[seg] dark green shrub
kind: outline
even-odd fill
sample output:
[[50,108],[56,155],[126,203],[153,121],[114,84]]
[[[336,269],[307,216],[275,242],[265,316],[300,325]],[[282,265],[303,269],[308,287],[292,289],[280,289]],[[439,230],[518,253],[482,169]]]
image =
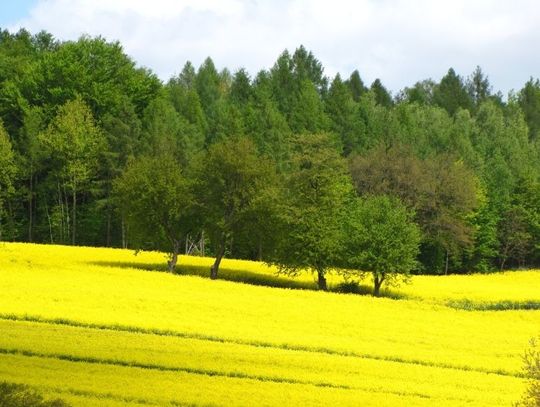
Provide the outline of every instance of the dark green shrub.
[[42,396],[34,390],[29,387],[24,385],[5,382],[0,382],[0,407],[67,407],[70,405],[60,399],[50,400],[44,400],[43,396]]

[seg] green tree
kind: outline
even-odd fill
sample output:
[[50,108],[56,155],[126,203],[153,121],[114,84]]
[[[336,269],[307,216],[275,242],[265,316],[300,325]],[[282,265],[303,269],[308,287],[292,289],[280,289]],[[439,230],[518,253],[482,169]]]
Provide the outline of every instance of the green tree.
[[[449,255],[454,253],[456,259],[460,251],[471,246],[473,230],[469,219],[476,207],[477,189],[477,180],[473,173],[458,160],[450,155],[441,155],[419,159],[410,148],[396,145],[391,148],[381,146],[363,155],[357,155],[351,158],[350,165],[352,177],[359,195],[388,195],[397,197],[409,208],[415,212],[415,220],[421,228],[423,235],[423,264],[434,271],[442,269],[447,273],[449,265]],[[439,258],[441,250],[443,258]]]
[[345,83],[350,90],[352,97],[355,102],[359,102],[362,95],[366,93],[368,90],[364,84],[359,74],[358,69],[352,72],[349,78]]
[[515,259],[519,265],[524,265],[524,260],[533,248],[533,237],[530,232],[527,220],[527,214],[521,206],[513,205],[504,212],[499,225],[499,240],[501,245],[499,250],[500,266],[501,272],[507,264],[508,259]]
[[[70,238],[72,245],[77,243],[77,206],[79,194],[88,191],[90,182],[95,178],[103,151],[106,149],[106,140],[104,134],[96,124],[89,108],[79,96],[73,100],[68,102],[60,108],[57,115],[44,132],[39,135],[39,139],[45,149],[55,160],[57,166],[56,171],[58,182],[68,189],[71,194],[71,225]],[[64,202],[64,196],[58,200]],[[68,205],[65,195],[66,209]],[[59,194],[63,194],[60,189]]]
[[[115,218],[114,204],[111,198],[113,180],[120,176],[125,169],[129,160],[141,153],[144,147],[142,136],[142,123],[135,111],[135,107],[126,96],[125,101],[114,115],[109,112],[102,117],[101,125],[109,147],[104,153],[104,158],[99,169],[99,175],[101,190],[101,196],[95,201],[95,208],[98,213],[105,215],[104,226],[105,237],[104,242],[106,246],[114,245],[115,240],[119,241],[118,235],[124,236],[125,227],[122,220]],[[125,239],[121,240],[121,246],[125,248]]]
[[376,103],[382,106],[386,107],[390,107],[393,103],[391,95],[388,91],[383,85],[380,79],[377,78],[372,84],[369,90],[374,94]]
[[210,272],[211,279],[217,279],[220,264],[227,248],[242,226],[257,229],[257,222],[249,223],[245,222],[246,217],[257,220],[256,212],[265,206],[260,203],[268,198],[268,190],[272,188],[275,183],[275,163],[259,155],[254,144],[250,139],[231,137],[210,146],[208,151],[201,161],[196,171],[197,187],[197,199],[201,215],[215,252],[216,258]]
[[316,274],[319,290],[327,290],[326,275],[330,268],[337,266],[341,260],[340,253],[343,236],[342,222],[345,215],[346,202],[352,195],[352,185],[347,172],[346,163],[340,155],[337,142],[330,135],[322,133],[297,136],[294,140],[289,172],[286,176],[286,195],[280,211],[280,222],[285,233],[278,243],[275,250],[270,257],[269,262],[278,266],[280,272],[291,275],[296,275],[305,270]]
[[212,112],[215,104],[221,96],[220,89],[220,79],[219,74],[211,58],[208,57],[199,68],[195,80],[195,88],[198,94],[203,108],[207,116],[212,116]]
[[28,210],[27,214],[28,230],[27,238],[30,243],[34,240],[35,209],[37,208],[37,195],[36,186],[39,174],[43,169],[44,154],[41,150],[41,146],[37,135],[44,130],[44,123],[43,112],[40,107],[30,107],[25,110],[23,125],[21,129],[18,142],[19,160],[19,175],[24,184],[19,186],[20,192],[27,196],[27,206]]
[[345,251],[344,260],[348,270],[347,274],[360,275],[367,272],[372,274],[374,286],[373,295],[379,297],[381,284],[396,285],[402,280],[406,280],[410,273],[417,265],[416,258],[419,252],[419,247],[421,236],[420,230],[413,221],[413,216],[399,200],[382,195],[353,200],[346,223],[346,239],[344,243]]
[[297,134],[304,133],[311,133],[325,131],[328,127],[328,118],[325,113],[323,104],[319,95],[313,83],[309,80],[305,80],[300,83],[299,92],[296,97],[291,103],[291,109],[288,118],[289,125],[292,131]]
[[435,82],[430,79],[415,83],[412,87],[407,87],[403,89],[398,97],[399,101],[404,101],[408,103],[417,103],[423,105],[432,105],[434,102],[434,90],[436,86]]
[[248,104],[251,98],[252,94],[252,90],[251,81],[249,75],[245,69],[239,69],[235,74],[231,86],[229,97],[232,103],[234,103],[240,106],[244,106]]
[[519,93],[518,97],[519,103],[523,112],[530,131],[530,137],[537,140],[540,133],[540,80],[531,78],[526,83]]
[[254,140],[259,152],[274,159],[279,170],[282,170],[289,157],[290,149],[290,141],[291,131],[284,116],[280,112],[275,101],[271,98],[271,89],[267,79],[262,75],[258,77],[258,81],[253,90],[252,96],[246,107],[244,121],[246,134]]
[[361,139],[365,134],[365,127],[359,113],[359,105],[354,101],[350,91],[346,84],[342,82],[339,73],[334,79],[325,98],[325,109],[330,121],[330,129],[340,137],[344,148],[344,155],[348,155],[354,150],[359,148],[361,144]]
[[3,236],[2,232],[4,227],[6,215],[5,204],[14,192],[13,184],[16,173],[15,159],[10,140],[8,135],[3,126],[2,122],[0,120],[0,240],[2,240]]
[[182,245],[187,234],[195,227],[194,222],[193,209],[194,201],[190,182],[178,162],[172,154],[163,153],[158,156],[150,157],[143,157],[131,162],[125,171],[114,183],[114,193],[119,207],[126,221],[130,235],[130,244],[136,248],[166,249],[169,253],[168,267],[170,272],[174,271]]
[[327,78],[323,75],[324,69],[320,61],[318,61],[311,51],[309,51],[302,45],[297,48],[291,58],[293,74],[296,80],[296,83],[301,83],[304,81],[310,81],[315,87],[319,94],[324,94],[327,86]]
[[478,108],[479,105],[490,97],[492,89],[488,78],[478,65],[475,70],[468,79],[466,84],[470,97],[475,108]]
[[186,165],[193,155],[202,149],[204,144],[203,135],[196,126],[192,125],[181,115],[177,112],[169,99],[164,96],[157,98],[149,104],[144,113],[143,122],[143,135],[145,142],[143,146],[143,150],[155,155],[168,151],[174,152],[180,162]]
[[455,114],[458,108],[467,109],[471,109],[472,105],[472,101],[462,78],[458,75],[456,73],[453,68],[450,68],[445,76],[441,80],[439,84],[435,87],[433,97],[436,104],[446,110],[451,116]]
[[73,99],[78,95],[84,100],[91,109],[93,114],[98,120],[106,113],[114,114],[124,101],[120,94],[128,97],[135,107],[137,114],[141,114],[150,101],[155,97],[161,85],[157,77],[145,69],[135,68],[134,63],[124,52],[119,42],[110,43],[101,37],[93,38],[82,36],[79,40],[65,42],[52,52],[45,53],[42,58],[38,60],[29,75],[24,78],[23,87],[25,95],[30,103],[42,105],[47,116],[52,116],[57,107],[62,105]]

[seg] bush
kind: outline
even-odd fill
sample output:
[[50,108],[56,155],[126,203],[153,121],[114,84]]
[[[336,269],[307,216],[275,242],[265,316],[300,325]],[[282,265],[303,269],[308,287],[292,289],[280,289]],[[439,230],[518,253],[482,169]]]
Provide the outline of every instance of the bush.
[[525,366],[524,365],[525,374],[528,380],[528,386],[525,394],[522,400],[516,405],[520,407],[540,407],[540,347],[537,342],[539,341],[532,339],[530,348],[525,353],[523,358]]
[[5,382],[0,382],[0,406],[5,407],[67,407],[70,405],[60,399],[50,400],[44,400],[43,396],[42,396],[34,390],[29,387],[24,385]]

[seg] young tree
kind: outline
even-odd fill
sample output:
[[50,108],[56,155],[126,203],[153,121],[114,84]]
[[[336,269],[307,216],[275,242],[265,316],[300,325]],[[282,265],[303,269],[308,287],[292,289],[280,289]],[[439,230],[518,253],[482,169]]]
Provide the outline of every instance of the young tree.
[[290,165],[290,171],[286,176],[286,197],[280,211],[280,218],[284,235],[277,245],[269,262],[278,266],[279,270],[286,274],[295,275],[304,270],[311,271],[317,275],[319,289],[327,290],[326,275],[329,269],[338,265],[341,260],[340,256],[343,230],[342,224],[345,214],[345,204],[352,195],[352,185],[347,172],[346,163],[339,153],[339,145],[329,134],[307,134],[297,136],[293,143],[293,151]]
[[193,196],[189,180],[185,176],[178,161],[170,154],[163,154],[155,157],[144,157],[130,163],[125,171],[114,183],[114,193],[119,207],[125,219],[130,232],[130,242],[137,248],[167,249],[170,254],[168,264],[169,271],[173,272],[177,263],[178,256],[186,235],[194,227],[192,214],[193,202]]
[[412,215],[400,201],[383,195],[353,200],[346,223],[346,235],[344,260],[349,274],[355,274],[372,273],[374,285],[373,296],[379,296],[381,286],[385,281],[387,285],[396,285],[402,280],[406,280],[410,273],[417,265],[416,258],[419,252],[419,247],[421,236],[420,231],[412,219]]
[[58,182],[68,188],[71,194],[71,244],[77,244],[77,211],[78,195],[87,190],[89,184],[94,178],[98,170],[100,156],[106,148],[106,140],[101,130],[95,123],[91,111],[81,98],[78,97],[68,102],[60,108],[57,115],[45,131],[38,136],[43,146],[55,160],[58,166],[57,171]]
[[536,407],[540,406],[540,346],[538,343],[538,339],[531,339],[529,348],[525,352],[523,356],[524,368],[524,372],[528,382],[528,385],[525,393],[521,401],[515,405],[518,407]]
[[255,213],[264,206],[260,202],[270,198],[268,192],[275,183],[275,164],[266,158],[260,157],[253,142],[246,138],[230,138],[211,145],[196,171],[197,185],[197,199],[201,214],[204,220],[205,228],[216,252],[216,259],[210,270],[210,278],[217,279],[220,264],[226,249],[241,226],[258,227],[257,222],[247,223],[243,221],[248,217],[256,219]]

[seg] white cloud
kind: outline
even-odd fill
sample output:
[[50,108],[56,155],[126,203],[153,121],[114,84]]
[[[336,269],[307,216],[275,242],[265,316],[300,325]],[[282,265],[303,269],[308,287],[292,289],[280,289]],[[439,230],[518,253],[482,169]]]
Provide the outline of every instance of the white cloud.
[[540,31],[535,27],[540,19],[540,3],[534,0],[455,0],[451,1],[407,0],[332,0],[180,0],[40,0],[27,18],[14,24],[12,28],[25,27],[34,32],[44,29],[61,39],[76,39],[82,34],[101,35],[110,40],[120,40],[126,50],[139,64],[149,67],[164,80],[179,71],[187,59],[197,65],[210,55],[219,67],[237,68],[245,67],[252,73],[271,66],[279,54],[286,48],[292,50],[302,43],[314,52],[331,75],[339,72],[345,77],[356,68],[368,84],[378,77],[394,91],[428,77],[439,79],[451,65],[462,75],[467,75],[479,64],[490,76],[495,88],[505,91],[522,86],[529,76],[539,76],[540,60],[535,54],[536,45],[540,39]]

